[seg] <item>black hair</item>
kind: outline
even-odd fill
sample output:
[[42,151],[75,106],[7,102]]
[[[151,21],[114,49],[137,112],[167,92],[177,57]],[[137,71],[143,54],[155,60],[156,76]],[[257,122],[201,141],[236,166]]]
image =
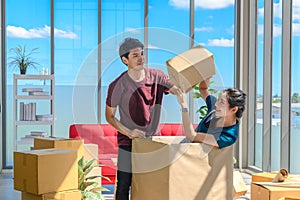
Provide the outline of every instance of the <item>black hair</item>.
[[229,88],[222,91],[226,93],[227,98],[230,108],[234,108],[236,106],[238,107],[238,111],[236,112],[236,116],[237,118],[241,118],[245,109],[246,103],[246,94],[241,90],[237,88]]
[[119,55],[122,60],[122,57],[126,57],[128,60],[128,56],[131,50],[139,47],[143,49],[144,47],[143,43],[142,43],[137,39],[129,37],[127,38],[125,38],[123,42],[121,44],[119,48]]

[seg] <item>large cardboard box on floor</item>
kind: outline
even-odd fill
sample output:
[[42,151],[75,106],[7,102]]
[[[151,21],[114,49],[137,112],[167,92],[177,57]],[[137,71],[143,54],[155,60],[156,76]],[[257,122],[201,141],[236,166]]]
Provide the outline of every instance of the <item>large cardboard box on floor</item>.
[[61,191],[66,190],[71,190],[78,189],[78,165],[76,160],[77,156],[76,152],[73,150],[45,149],[35,150],[20,152],[14,152],[14,189],[29,193],[38,195],[48,193]]
[[132,168],[133,172],[131,193],[131,200],[165,200],[170,199],[175,200],[190,199],[213,200],[219,199],[226,200],[233,200],[232,192],[233,180],[233,155],[232,146],[221,150],[206,144],[194,143],[180,143],[184,137],[178,136],[155,136],[150,139],[141,139],[137,138],[132,141]]
[[285,197],[296,198],[300,198],[300,175],[294,174],[289,174],[285,181],[280,183],[272,183],[272,181],[278,172],[260,172],[262,173],[258,173],[252,174],[251,193],[251,200],[262,200],[260,199],[273,200],[284,199]]
[[203,47],[201,46],[196,46],[174,57],[166,62],[169,76],[171,82],[173,82],[176,86],[180,87],[183,85],[186,92],[190,90],[198,83],[212,76],[216,73],[213,54]]
[[64,191],[55,193],[50,193],[38,195],[30,194],[31,193],[22,192],[22,200],[81,200],[82,195],[80,190],[66,190],[68,191]]
[[77,160],[79,160],[84,154],[84,147],[83,140],[75,139],[68,139],[62,138],[48,137],[42,138],[34,138],[34,149],[41,149],[52,148],[68,150],[75,150],[77,153]]

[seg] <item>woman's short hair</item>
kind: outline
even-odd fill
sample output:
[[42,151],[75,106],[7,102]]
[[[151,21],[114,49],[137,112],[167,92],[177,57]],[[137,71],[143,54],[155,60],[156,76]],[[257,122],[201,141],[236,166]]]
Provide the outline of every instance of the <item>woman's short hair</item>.
[[227,98],[230,108],[237,107],[238,107],[238,111],[236,112],[236,116],[237,118],[241,118],[245,109],[246,105],[246,94],[241,90],[237,88],[229,88],[222,91],[226,93]]

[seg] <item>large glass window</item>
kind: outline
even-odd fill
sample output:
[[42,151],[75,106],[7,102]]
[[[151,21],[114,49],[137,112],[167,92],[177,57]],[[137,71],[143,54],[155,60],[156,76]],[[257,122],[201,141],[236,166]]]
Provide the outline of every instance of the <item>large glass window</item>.
[[[194,29],[195,33],[195,41],[198,45],[202,45],[214,54],[214,58],[216,70],[216,75],[213,76],[211,80],[212,82],[210,86],[212,88],[219,92],[226,88],[234,86],[234,77],[235,73],[234,68],[234,39],[235,11],[234,1],[229,1],[223,4],[216,3],[212,3],[209,1],[195,1],[195,25]],[[205,104],[202,99],[200,100],[195,100],[194,106],[196,110]],[[195,122],[199,122],[199,113],[196,113]]]
[[[29,67],[26,74],[40,74],[39,70],[41,67],[48,68],[50,67],[50,0],[47,1],[31,0],[24,1],[10,0],[6,2],[6,41],[7,63],[11,61],[10,57],[14,56],[10,50],[19,46],[26,48],[26,53],[28,53],[34,48],[38,48],[37,53],[31,55],[38,64],[37,68]],[[13,104],[13,74],[20,74],[20,69],[7,66],[6,83],[6,103],[6,139],[6,166],[11,166],[13,162],[14,138],[14,134],[13,130],[14,122],[13,115],[14,111]],[[29,134],[28,127],[24,126],[19,128],[18,135],[19,139]],[[29,85],[33,83],[29,82],[20,83]],[[41,80],[39,84],[44,84]]]
[[55,46],[54,51],[55,89],[55,113],[56,117],[55,124],[55,130],[56,136],[68,137],[69,126],[73,123],[97,123],[97,104],[98,64],[97,55],[98,33],[98,0],[56,0],[54,3],[54,42]]
[[300,95],[299,97],[300,91],[299,77],[300,73],[300,59],[298,55],[300,54],[300,18],[299,14],[300,10],[300,6],[299,1],[293,1],[292,29],[292,57],[291,55],[292,61],[292,72],[291,105],[291,119],[290,152],[290,169],[291,173],[300,173],[300,161],[298,158],[299,147],[300,141]]
[[[166,61],[183,52],[190,48],[189,43],[189,29],[190,25],[189,16],[189,3],[177,5],[175,1],[161,0],[163,1],[149,0],[149,13],[148,17],[149,21],[149,37],[148,44],[149,42],[148,63],[148,67],[159,69],[163,71],[167,74],[167,70]],[[163,100],[162,108],[161,123],[177,123],[181,122],[181,118],[179,106],[176,99],[175,95],[166,95]]]
[[142,42],[144,42],[144,1],[134,0],[129,2],[125,0],[102,0],[101,11],[101,33],[102,37],[101,42],[101,78],[100,76],[101,84],[101,117],[101,123],[107,123],[107,122],[104,116],[106,103],[105,102],[107,94],[107,90],[110,83],[115,79],[123,72],[128,68],[122,63],[118,53],[119,46],[122,41],[127,37],[133,37],[138,39]]
[[273,8],[273,41],[272,76],[272,117],[271,140],[271,170],[276,170],[280,168],[280,139],[280,134],[281,114],[280,116],[281,110],[281,96],[280,98],[281,90],[281,63],[282,47],[281,43],[282,15],[282,4],[278,1],[274,1]]
[[263,75],[264,77],[263,71],[264,67],[263,66],[263,53],[264,41],[263,36],[264,18],[263,13],[264,15],[263,9],[264,11],[264,0],[258,0],[258,18],[257,16],[258,22],[258,35],[257,40],[258,38],[257,46],[258,44],[257,51],[257,56],[258,62],[257,60],[258,65],[257,72],[257,81],[256,85],[257,85],[256,91],[257,91],[256,117],[257,121],[256,120],[255,135],[255,149],[254,147],[255,155],[255,166],[262,168],[262,138],[263,116]]

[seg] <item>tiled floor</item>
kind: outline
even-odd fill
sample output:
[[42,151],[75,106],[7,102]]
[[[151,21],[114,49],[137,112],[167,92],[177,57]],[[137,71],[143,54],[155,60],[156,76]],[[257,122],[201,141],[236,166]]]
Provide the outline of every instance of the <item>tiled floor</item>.
[[[13,189],[13,181],[12,170],[3,170],[0,174],[0,200],[21,200],[21,192]],[[250,189],[251,175],[246,173],[242,173],[242,176],[246,185],[248,189],[248,191],[246,195],[242,197],[239,197],[238,200],[249,200],[250,198]],[[110,189],[111,192],[107,193],[109,194],[104,194],[105,199],[108,200],[113,200],[113,186],[109,186],[108,189]]]

